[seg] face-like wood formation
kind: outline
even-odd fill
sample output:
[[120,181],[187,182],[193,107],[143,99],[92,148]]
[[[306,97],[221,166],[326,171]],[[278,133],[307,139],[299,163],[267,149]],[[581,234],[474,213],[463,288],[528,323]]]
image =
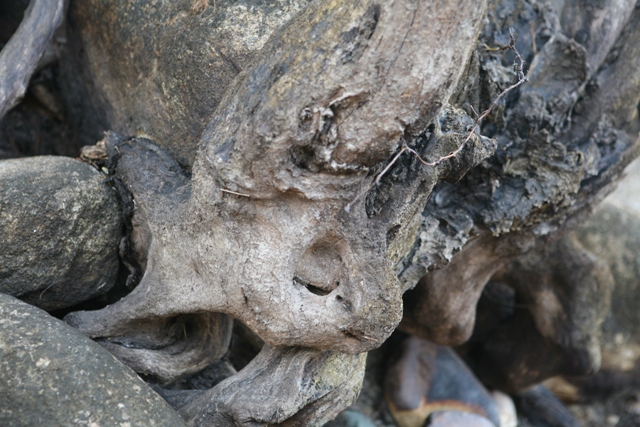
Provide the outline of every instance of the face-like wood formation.
[[[262,358],[233,380],[227,391],[263,384],[269,397],[268,376],[253,380],[269,359],[281,356],[296,367],[326,351],[351,353],[335,375],[351,382],[360,366],[355,355],[381,345],[402,319],[402,294],[423,278],[413,294],[407,294],[405,325],[411,332],[447,343],[461,343],[472,333],[476,304],[486,282],[504,263],[530,248],[532,239],[551,233],[582,214],[604,194],[632,156],[634,142],[620,130],[637,106],[640,80],[623,78],[628,69],[638,69],[638,9],[627,23],[615,21],[601,39],[620,41],[620,55],[629,61],[606,61],[598,48],[571,40],[543,10],[532,12],[546,26],[519,44],[530,63],[531,82],[507,103],[492,123],[495,141],[470,134],[476,123],[460,110],[468,102],[481,110],[488,101],[464,95],[476,91],[493,97],[513,82],[491,80],[510,73],[511,66],[478,49],[469,68],[467,63],[486,12],[486,2],[461,1],[436,5],[431,2],[314,2],[281,29],[268,28],[269,41],[247,53],[240,65],[219,48],[214,56],[226,59],[207,107],[207,84],[176,84],[176,69],[119,54],[129,40],[110,25],[106,36],[97,36],[91,25],[76,25],[98,87],[96,99],[106,100],[110,126],[131,134],[140,129],[156,137],[171,156],[147,139],[109,136],[107,143],[116,180],[135,202],[128,244],[144,275],[130,295],[100,311],[71,313],[66,320],[104,343],[136,369],[170,380],[183,374],[209,351],[221,355],[232,316],[247,325],[269,344]],[[191,413],[206,417],[224,403],[225,419],[247,419],[246,403],[213,391]],[[203,329],[185,334],[183,366],[169,366],[154,342],[164,342],[174,352],[180,345],[173,324],[203,324]],[[485,23],[487,41],[511,24],[527,35],[535,21],[506,22],[514,15],[494,12]],[[139,18],[135,0],[107,6],[106,20],[118,24],[118,14]],[[413,155],[396,156],[407,144],[430,163],[458,149],[468,136],[464,149],[454,158],[435,167],[425,166]],[[189,27],[184,2],[178,2],[165,28]],[[295,404],[311,413],[324,403],[311,391]],[[130,39],[136,48],[165,49],[139,33]],[[96,11],[77,2],[73,16],[85,23]],[[327,387],[346,397],[351,395],[332,378]],[[306,377],[301,368],[287,378],[292,384]],[[552,300],[557,290],[545,289],[540,300]],[[237,3],[220,1],[220,16]],[[545,329],[545,314],[536,314],[536,327]],[[330,357],[319,356],[319,366],[332,366]],[[463,72],[470,87],[455,87]],[[311,353],[296,347],[289,355],[287,346],[312,347]],[[260,414],[250,419],[271,420],[271,414]],[[592,76],[599,82],[583,91]],[[196,63],[194,75],[207,75]],[[219,43],[221,34],[203,40]],[[104,65],[102,47],[110,52]],[[127,92],[135,80],[135,95]],[[209,341],[207,331],[220,339]],[[183,87],[199,94],[191,97]]]
[[[202,138],[191,181],[181,176],[177,164],[169,164],[168,156],[145,142],[109,140],[113,151],[118,152],[117,174],[134,196],[139,223],[147,225],[146,271],[139,286],[123,300],[98,312],[76,312],[66,319],[95,338],[124,336],[140,319],[172,317],[182,313],[221,312],[241,320],[272,346],[301,346],[358,353],[380,346],[398,324],[402,314],[401,289],[388,258],[388,246],[396,239],[415,240],[416,228],[405,227],[415,219],[438,178],[439,168],[425,168],[395,196],[404,209],[378,215],[367,212],[362,192],[373,182],[372,169],[385,162],[404,139],[419,135],[437,114],[455,86],[461,70],[455,58],[467,58],[477,33],[483,9],[463,3],[437,7],[425,1],[407,7],[402,3],[379,5],[372,1],[340,5],[320,2],[309,7],[272,39],[254,65],[241,74],[221,102]],[[436,159],[449,153],[466,135],[459,133],[453,144],[437,144],[426,154]],[[489,154],[478,137],[473,137],[468,149]],[[467,169],[483,157],[473,155],[457,166]],[[422,55],[427,40],[434,40],[430,55]],[[448,19],[433,20],[434,14]]]

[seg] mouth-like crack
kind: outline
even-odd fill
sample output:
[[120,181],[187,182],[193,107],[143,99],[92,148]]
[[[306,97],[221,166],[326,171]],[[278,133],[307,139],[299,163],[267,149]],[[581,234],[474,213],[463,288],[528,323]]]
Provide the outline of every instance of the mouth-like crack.
[[332,290],[327,290],[313,285],[311,284],[307,281],[296,276],[295,278],[294,276],[294,283],[296,283],[300,285],[305,287],[310,292],[316,295],[323,296],[325,296],[332,292],[330,291]]
[[373,337],[369,336],[362,332],[354,329],[348,328],[346,328],[341,330],[347,337],[353,338],[361,342],[377,342],[378,340]]

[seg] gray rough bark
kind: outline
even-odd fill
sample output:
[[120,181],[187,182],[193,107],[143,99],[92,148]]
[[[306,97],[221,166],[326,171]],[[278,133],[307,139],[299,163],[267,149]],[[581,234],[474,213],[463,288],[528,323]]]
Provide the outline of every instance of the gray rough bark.
[[[620,31],[614,55],[594,69],[588,68],[584,47],[565,37],[553,11],[548,9],[534,10],[524,2],[520,7],[534,14],[530,22],[543,21],[535,37],[547,41],[539,52],[533,51],[537,46],[532,39],[522,41],[518,48],[524,56],[533,58],[529,72],[530,83],[523,86],[518,98],[504,114],[504,128],[493,127],[498,146],[495,154],[455,185],[444,183],[434,190],[423,214],[423,236],[397,267],[401,278],[413,283],[431,269],[444,265],[462,248],[459,258],[478,244],[464,245],[467,241],[495,236],[502,241],[512,240],[511,247],[500,260],[483,251],[480,258],[472,264],[477,269],[495,269],[519,252],[527,251],[526,236],[538,238],[580,222],[611,189],[611,185],[638,152],[637,136],[628,135],[622,129],[632,118],[640,96],[640,88],[636,75],[624,77],[629,63],[635,64],[639,57],[636,51],[640,34],[637,23],[640,13],[630,5],[627,9],[630,15],[626,28],[611,27],[610,31]],[[423,278],[416,290],[405,294],[405,300],[409,305],[405,320],[411,331],[445,344],[459,344],[472,334],[474,315],[467,316],[464,322],[456,313],[474,312],[479,292],[455,297],[447,294],[447,280],[464,277],[465,262],[459,262],[460,272],[453,266],[447,267],[447,272],[436,271]],[[430,303],[420,300],[420,293],[436,292],[440,285],[446,295],[429,299],[433,305],[441,298],[457,299],[449,315],[437,318],[420,309],[418,305]],[[485,36],[489,41],[496,26],[514,25],[522,35],[527,24],[508,17],[507,22],[495,22],[501,11],[512,7],[506,2],[489,15],[491,24],[486,27]],[[500,73],[492,59],[488,57],[478,65],[485,73]],[[492,275],[474,276],[469,289],[476,289]],[[421,324],[422,332],[418,332],[417,324]],[[461,101],[467,100],[463,92]]]

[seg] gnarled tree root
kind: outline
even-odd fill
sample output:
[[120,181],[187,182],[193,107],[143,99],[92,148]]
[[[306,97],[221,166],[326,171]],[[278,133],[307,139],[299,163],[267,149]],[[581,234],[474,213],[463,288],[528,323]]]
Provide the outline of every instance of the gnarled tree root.
[[503,282],[515,290],[515,305],[514,314],[491,334],[481,346],[477,373],[484,382],[494,387],[511,392],[520,391],[555,375],[579,376],[596,372],[600,365],[600,327],[608,309],[614,281],[608,266],[585,250],[571,234],[527,254],[509,263],[494,279]]
[[240,425],[261,426],[276,425],[286,427],[303,426],[320,426],[332,419],[344,408],[355,401],[362,385],[366,358],[366,354],[354,355],[318,350],[298,348],[277,349],[265,344],[259,355],[239,373],[229,378],[178,409],[179,414],[192,426],[203,427],[207,426],[228,427]]

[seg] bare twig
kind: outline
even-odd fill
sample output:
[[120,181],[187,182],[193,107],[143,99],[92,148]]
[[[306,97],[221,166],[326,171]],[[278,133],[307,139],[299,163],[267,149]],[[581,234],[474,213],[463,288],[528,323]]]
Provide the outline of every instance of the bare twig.
[[494,51],[511,50],[515,52],[517,58],[514,64],[514,72],[519,80],[505,89],[495,98],[488,108],[487,107],[479,116],[473,107],[471,107],[476,116],[473,126],[460,146],[455,150],[444,156],[443,156],[432,162],[427,162],[420,156],[418,152],[408,146],[406,141],[402,140],[401,148],[367,188],[358,194],[350,203],[345,206],[345,211],[349,212],[353,204],[369,191],[370,189],[379,184],[381,179],[405,152],[413,154],[423,165],[434,167],[438,165],[444,161],[454,157],[461,152],[471,138],[475,131],[479,126],[481,121],[489,115],[493,109],[506,94],[528,81],[527,77],[524,73],[524,61],[517,49],[515,45],[515,36],[512,28],[510,28],[510,42],[508,45],[491,48],[485,44],[484,47],[489,51]]
[[57,27],[59,26],[64,14],[66,0],[32,0],[25,13],[25,17],[17,30],[0,53],[0,118],[20,101],[26,90],[28,83]]
[[219,190],[223,193],[226,193],[249,198],[251,197],[251,195],[243,193],[241,193],[225,189],[224,189]]

